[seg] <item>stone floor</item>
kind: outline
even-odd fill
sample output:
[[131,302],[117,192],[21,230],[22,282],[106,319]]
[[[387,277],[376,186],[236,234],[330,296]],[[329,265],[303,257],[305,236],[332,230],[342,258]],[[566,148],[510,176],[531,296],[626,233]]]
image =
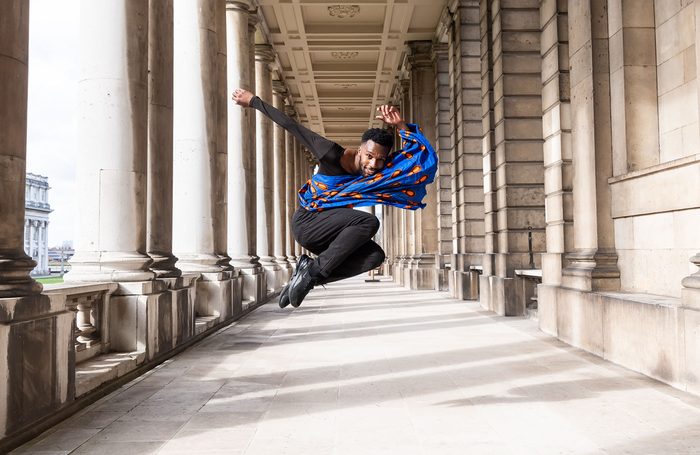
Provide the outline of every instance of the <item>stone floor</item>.
[[520,318],[503,318],[482,310],[477,303],[453,300],[443,293],[409,291],[388,281],[369,283],[355,278],[312,291],[300,309],[279,309],[276,300],[214,335],[13,452],[55,454],[194,454],[203,453],[256,455],[389,454],[647,454],[700,453],[700,398],[677,390],[573,348],[539,332],[535,322]]

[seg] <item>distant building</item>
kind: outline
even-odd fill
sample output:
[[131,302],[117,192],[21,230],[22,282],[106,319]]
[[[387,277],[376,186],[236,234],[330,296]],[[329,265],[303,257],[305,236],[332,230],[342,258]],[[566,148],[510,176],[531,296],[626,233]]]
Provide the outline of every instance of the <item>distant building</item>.
[[27,172],[26,177],[25,202],[25,225],[24,246],[25,252],[37,262],[36,268],[32,271],[32,275],[49,275],[48,259],[48,235],[49,215],[52,211],[48,202],[48,192],[50,188],[48,184],[48,178]]

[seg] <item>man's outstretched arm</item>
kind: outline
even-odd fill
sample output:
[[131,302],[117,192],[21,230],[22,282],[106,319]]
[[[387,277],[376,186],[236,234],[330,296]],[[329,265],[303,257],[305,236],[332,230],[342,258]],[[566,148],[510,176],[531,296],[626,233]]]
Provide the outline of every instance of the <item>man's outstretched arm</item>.
[[320,160],[331,149],[340,146],[334,142],[329,140],[306,128],[284,113],[265,102],[250,92],[242,89],[238,89],[233,92],[232,99],[239,105],[245,108],[250,107],[255,108],[294,136],[310,151]]

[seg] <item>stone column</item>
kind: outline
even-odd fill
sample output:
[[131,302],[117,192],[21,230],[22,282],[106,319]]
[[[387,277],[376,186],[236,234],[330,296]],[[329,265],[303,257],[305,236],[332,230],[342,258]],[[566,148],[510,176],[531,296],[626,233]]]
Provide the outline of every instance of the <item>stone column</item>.
[[[255,254],[256,246],[256,186],[255,137],[250,131],[255,119],[255,110],[242,108],[230,99],[230,94],[239,87],[254,92],[254,69],[251,65],[251,47],[249,41],[249,4],[229,0],[226,5],[227,67],[228,167],[228,253],[232,260],[232,264],[242,272],[242,295],[243,307],[247,308],[250,304],[261,301],[261,291],[263,287],[264,274]],[[254,52],[252,57],[254,66]]]
[[148,118],[148,181],[147,204],[147,252],[153,260],[150,269],[160,278],[180,276],[181,272],[175,266],[177,259],[172,253],[173,197],[173,0],[151,1],[149,3],[149,56],[148,91],[149,95]]
[[77,177],[78,215],[76,219],[76,255],[71,259],[72,269],[65,277],[66,281],[150,281],[156,275],[148,269],[152,259],[146,254],[147,208],[148,124],[148,2],[97,2],[82,0],[81,5],[80,25],[81,39],[81,75],[78,87],[78,155],[76,173]]
[[[286,247],[287,243],[286,195],[286,150],[287,146],[286,131],[280,126],[275,123],[273,127],[274,145],[273,168],[273,184],[274,254],[275,260],[282,270],[279,279],[281,284],[286,284],[289,280],[292,269],[287,257]],[[275,80],[273,84],[273,106],[279,110],[285,113],[285,100],[288,94],[283,81]]]
[[[439,268],[438,231],[439,207],[439,197],[438,184],[434,183],[427,186],[427,193],[423,201],[427,205],[424,209],[411,212],[414,220],[414,245],[410,275],[410,288],[415,289],[440,289],[440,283],[446,283],[446,275]],[[436,77],[431,55],[432,41],[415,41],[409,43],[410,53],[408,57],[411,74],[411,91],[412,121],[422,129],[423,134],[431,144],[436,144],[435,103]]]
[[[266,271],[268,295],[276,292],[282,288],[281,283],[277,283],[277,275],[281,269],[272,256],[274,244],[274,215],[273,211],[274,167],[273,121],[256,110],[256,176],[257,198],[257,253],[260,258],[260,262]],[[256,82],[256,94],[263,100],[269,103],[272,99],[272,82],[270,66],[273,60],[272,49],[270,45],[255,45]]]
[[[295,156],[298,143],[292,134],[287,132],[285,136],[286,140],[286,148],[285,155],[286,161],[285,172],[285,201],[284,215],[285,221],[285,253],[291,266],[296,265],[295,242],[291,231],[292,217],[296,208],[295,201],[295,196],[298,189],[294,181],[295,171]],[[290,108],[285,112],[291,116],[295,116],[295,111]]]
[[[396,266],[397,270],[395,276],[395,280],[403,286],[408,284],[406,268],[410,266],[411,257],[413,250],[413,225],[414,215],[408,210],[398,209],[397,237],[399,256],[399,260]],[[411,113],[410,84],[410,80],[406,79],[401,81],[398,89],[398,93],[400,108],[400,112],[403,116],[404,120],[408,122],[412,122]],[[397,133],[398,143],[403,148],[402,140]]]
[[450,160],[451,177],[452,249],[450,289],[455,297],[463,299],[477,299],[479,294],[478,281],[479,273],[472,266],[482,266],[484,249],[484,191],[483,144],[490,144],[486,127],[493,128],[489,114],[491,97],[487,95],[482,105],[482,74],[485,89],[490,89],[492,78],[487,64],[482,71],[478,4],[471,2],[461,2],[458,8],[451,12],[451,21],[448,28],[448,42],[449,100],[450,110],[447,114],[450,123],[447,127],[451,134],[451,155],[443,159]]
[[611,196],[607,179],[613,176],[610,89],[610,76],[607,61],[596,57],[609,54],[609,47],[606,5],[595,1],[571,2],[569,12],[569,58],[573,63],[570,78],[571,90],[573,179],[574,237],[574,252],[567,256],[572,263],[562,270],[562,286],[588,291],[605,290],[618,290],[620,286],[620,276],[614,242],[614,228],[611,213]]
[[613,159],[613,175],[620,175],[659,164],[659,114],[658,109],[656,48],[654,4],[654,0],[609,0],[607,11],[609,46],[611,119]]
[[[300,204],[298,200],[298,190],[303,186],[305,182],[303,179],[303,168],[304,164],[303,159],[303,153],[304,153],[302,144],[296,141],[297,145],[295,149],[295,186],[293,198],[294,211],[299,208]],[[302,253],[302,247],[294,240],[295,253],[297,257]],[[290,220],[290,228],[291,226],[291,218]]]
[[235,281],[231,279],[232,274],[224,256],[225,250],[225,226],[222,222],[225,203],[225,167],[226,156],[220,145],[221,130],[226,127],[219,122],[222,91],[219,79],[219,70],[225,60],[221,52],[218,30],[224,26],[218,20],[225,12],[220,1],[194,0],[176,0],[174,4],[174,170],[173,249],[179,259],[177,266],[184,272],[201,273],[197,285],[197,298],[194,309],[201,316],[220,316],[224,319],[239,310],[233,304],[238,302],[233,297]]
[[[494,105],[493,42],[492,38],[491,1],[480,2],[480,35],[481,39],[480,52],[482,83],[482,159],[484,205],[484,254],[482,258],[482,276],[490,276],[495,274],[495,258],[498,251],[498,235],[495,162],[496,163],[494,120]],[[481,302],[488,302],[491,298],[489,286],[482,286],[480,281],[478,294]],[[457,27],[453,32],[454,42],[458,42],[459,30]],[[453,235],[457,235],[458,225],[454,226]],[[456,116],[457,111],[453,110],[451,115]],[[456,138],[453,142],[453,147],[456,147]],[[454,57],[458,55],[455,48]],[[451,70],[457,66],[451,65]],[[459,123],[454,123],[456,128]],[[487,284],[485,280],[482,284]]]
[[26,296],[40,294],[43,286],[29,276],[36,264],[24,251],[26,155],[28,75],[29,11],[29,1],[0,2],[0,123],[2,130],[0,134],[0,222],[0,298]]
[[218,97],[217,74],[218,49],[215,19],[215,3],[198,0],[175,1],[175,47],[174,68],[175,72],[174,93],[174,248],[179,259],[178,265],[182,271],[218,272],[224,269],[218,263],[220,259],[215,251],[215,240],[217,184],[217,101]]
[[227,76],[227,66],[226,11],[227,7],[226,0],[215,0],[215,28],[217,39],[216,68],[216,171],[215,179],[214,252],[219,258],[218,264],[225,270],[234,271],[234,267],[230,263],[231,259],[227,252],[228,248],[227,244],[228,204],[228,106],[231,95],[228,91]]
[[495,2],[491,14],[494,87],[493,91],[495,155],[485,169],[495,169],[495,198],[493,198],[493,182],[488,183],[489,203],[496,203],[495,210],[491,207],[484,208],[487,213],[497,211],[496,216],[490,216],[492,223],[496,217],[498,230],[498,251],[495,256],[495,268],[489,276],[484,266],[484,274],[480,279],[481,289],[488,288],[487,292],[481,292],[482,306],[503,315],[523,315],[527,297],[521,291],[522,287],[515,275],[516,270],[529,268],[530,259],[528,238],[531,232],[535,267],[540,266],[540,254],[545,247],[544,194],[544,170],[543,166],[540,34],[540,14],[538,6],[524,1],[504,3]]
[[542,37],[541,46],[543,95],[542,99],[543,122],[546,210],[546,245],[547,253],[542,253],[542,280],[543,284],[561,285],[562,268],[569,264],[564,255],[573,250],[573,211],[571,137],[571,111],[569,79],[568,24],[567,5],[553,0],[546,0],[541,3],[541,19]]
[[[29,0],[0,1],[0,307],[0,344],[4,353],[0,356],[0,388],[3,397],[0,401],[0,437],[5,437],[31,427],[40,416],[45,416],[65,408],[66,404],[73,401],[75,393],[74,313],[67,311],[65,298],[60,294],[49,295],[41,294],[42,285],[28,276],[36,264],[24,251],[28,68],[29,22],[30,13]],[[110,17],[118,31],[125,21],[118,17]],[[146,106],[145,73],[142,102]],[[149,260],[145,254],[140,254],[145,266]],[[109,46],[102,51],[109,55],[113,48]],[[145,251],[145,231],[142,226],[144,244],[141,252]],[[91,15],[90,19],[100,21],[100,17]],[[125,197],[134,196],[126,192]],[[96,62],[100,68],[101,59]]]

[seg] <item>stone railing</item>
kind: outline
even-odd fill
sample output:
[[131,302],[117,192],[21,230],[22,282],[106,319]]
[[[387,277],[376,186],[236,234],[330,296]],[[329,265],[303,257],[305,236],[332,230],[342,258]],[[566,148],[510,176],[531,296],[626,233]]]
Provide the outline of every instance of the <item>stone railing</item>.
[[66,284],[54,285],[46,285],[45,293],[51,295],[61,295],[65,300],[65,310],[74,313],[74,326],[75,362],[78,363],[106,352],[110,349],[107,338],[103,344],[103,334],[107,333],[108,321],[105,315],[106,303],[112,293],[116,291],[119,286],[115,283],[95,283],[97,284],[75,285]]
[[0,370],[5,372],[0,387],[18,399],[0,401],[0,415],[12,416],[1,428],[0,453],[5,453],[116,388],[264,303],[275,295],[260,294],[244,309],[242,305],[241,275],[231,270],[213,280],[207,273],[188,273],[176,278],[164,278],[141,282],[81,282],[46,285],[41,295],[0,299],[0,346],[5,346],[6,352],[0,352]]

